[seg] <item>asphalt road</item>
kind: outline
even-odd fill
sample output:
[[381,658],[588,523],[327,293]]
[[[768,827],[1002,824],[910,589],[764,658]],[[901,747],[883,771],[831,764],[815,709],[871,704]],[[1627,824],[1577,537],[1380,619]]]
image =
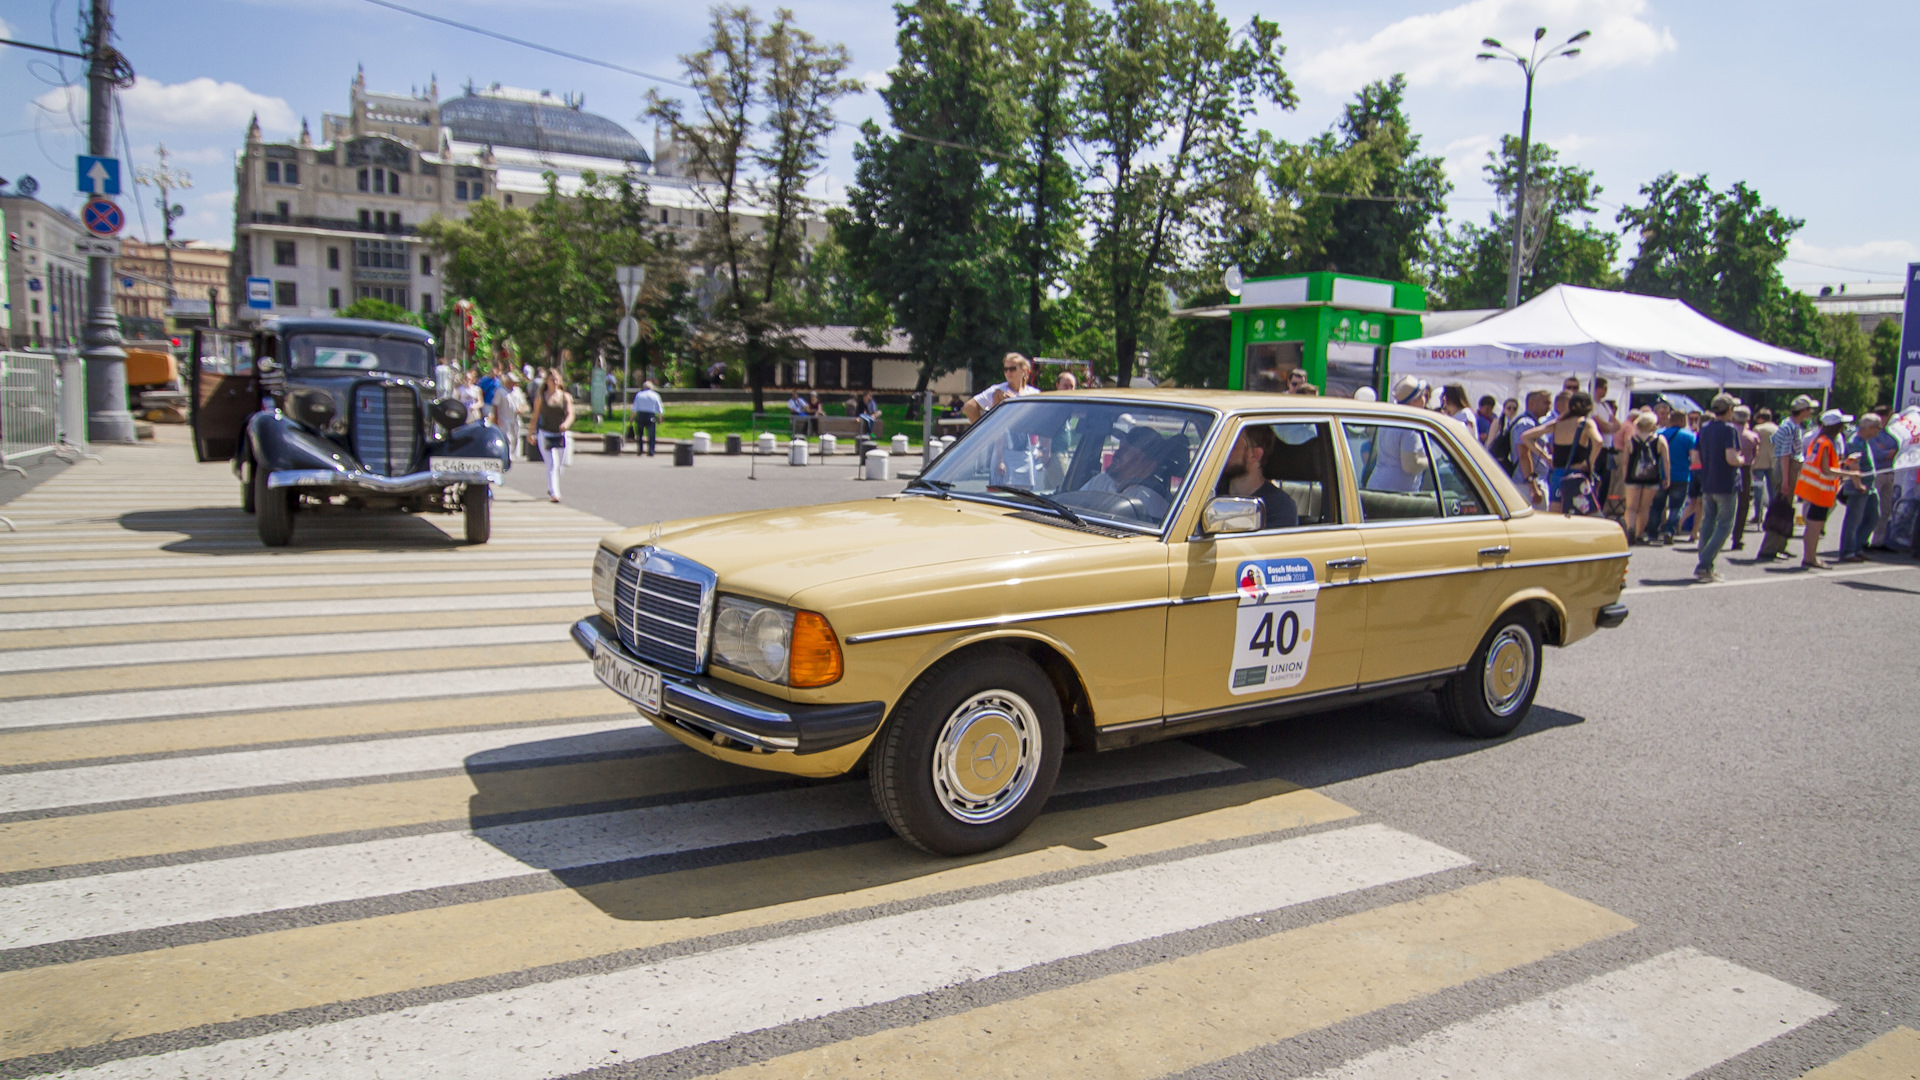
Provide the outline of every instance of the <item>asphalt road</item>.
[[874,495],[900,486],[852,480],[852,460],[806,469],[705,458],[692,468],[579,454],[560,507],[543,500],[537,467],[516,464],[486,548],[454,544],[457,519],[303,515],[292,549],[262,552],[226,473],[165,440],[68,469],[8,505],[21,530],[0,542],[0,1076],[698,1076],[738,1070],[742,1076],[1429,1077],[1913,1077],[1920,1066],[1920,860],[1915,860],[1920,746],[1899,663],[1920,633],[1920,572],[1906,559],[1813,574],[1727,561],[1724,585],[1690,585],[1691,551],[1642,549],[1633,560],[1627,625],[1549,655],[1535,713],[1514,737],[1484,744],[1451,736],[1424,695],[1253,729],[1073,759],[1048,813],[1012,848],[963,861],[911,853],[877,824],[859,784],[789,782],[708,762],[669,743],[593,682],[564,628],[583,609],[592,541],[614,524]]

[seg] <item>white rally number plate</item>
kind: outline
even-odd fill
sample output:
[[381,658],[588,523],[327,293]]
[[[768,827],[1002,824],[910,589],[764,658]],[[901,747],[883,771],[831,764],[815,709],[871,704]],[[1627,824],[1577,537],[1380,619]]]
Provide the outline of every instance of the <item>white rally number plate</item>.
[[593,660],[595,676],[611,689],[648,712],[657,715],[661,712],[662,683],[660,673],[651,667],[628,660],[610,651],[603,642],[596,645]]
[[435,471],[453,473],[483,475],[497,475],[503,471],[503,463],[498,459],[488,458],[441,457],[437,456],[431,459],[431,468]]

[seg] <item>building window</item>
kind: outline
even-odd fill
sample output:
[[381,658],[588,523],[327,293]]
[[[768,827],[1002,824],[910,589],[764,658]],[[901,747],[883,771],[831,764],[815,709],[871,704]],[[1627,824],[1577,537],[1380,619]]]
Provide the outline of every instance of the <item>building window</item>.
[[409,306],[409,291],[406,287],[362,285],[356,287],[356,299],[378,299],[404,308]]
[[283,170],[283,182],[290,185],[297,185],[299,182],[299,173],[297,164],[289,162],[284,165]]
[[288,221],[290,218],[290,203],[286,201],[280,201],[276,203],[276,210],[278,218],[282,221]]
[[468,201],[468,185],[466,181],[457,179],[455,187],[455,196],[458,201]]
[[278,266],[296,266],[296,246],[294,241],[286,240],[276,240],[274,244],[274,264]]
[[37,299],[33,299],[31,302],[31,314],[37,315],[41,314],[41,302]]
[[359,169],[357,176],[357,182],[358,190],[363,191],[369,191],[370,187],[369,183],[370,171],[367,169]]
[[409,263],[406,244],[400,242],[384,241],[355,240],[355,267],[361,268],[406,271]]
[[663,207],[659,212],[659,223],[665,225],[669,223],[669,211]]
[[400,212],[394,211],[389,216],[389,220],[391,227],[391,231],[399,233],[402,229],[402,221]]
[[359,229],[364,230],[371,230],[371,225],[370,212],[364,208],[358,211]]
[[281,172],[280,163],[271,161],[265,163],[265,178],[268,183],[279,183],[281,180]]
[[387,215],[385,211],[374,211],[374,227],[376,231],[383,232],[387,231]]
[[513,195],[510,193],[505,196],[505,204],[510,207],[514,205],[513,199]]
[[421,276],[432,276],[433,273],[431,256],[424,254],[420,256],[420,272]]
[[429,293],[421,293],[421,309],[422,313],[431,313],[433,309],[432,295]]
[[330,246],[327,250],[327,268],[330,270],[340,270],[339,248]]
[[341,307],[341,296],[339,288],[330,288],[328,293],[329,299],[329,307],[336,310]]
[[294,306],[297,302],[296,283],[289,281],[275,281],[275,305],[280,306]]

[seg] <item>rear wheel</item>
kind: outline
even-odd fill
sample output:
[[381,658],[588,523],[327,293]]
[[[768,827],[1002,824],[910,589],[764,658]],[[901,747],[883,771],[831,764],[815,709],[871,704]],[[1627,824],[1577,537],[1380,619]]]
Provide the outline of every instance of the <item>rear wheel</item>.
[[1471,738],[1496,738],[1510,734],[1525,719],[1537,691],[1542,654],[1541,629],[1534,617],[1523,608],[1503,615],[1488,632],[1467,667],[1452,678],[1437,694],[1443,711],[1453,729]]
[[467,486],[462,498],[466,542],[473,544],[486,544],[490,538],[491,485],[483,483]]
[[252,491],[258,533],[263,544],[270,547],[286,546],[290,542],[293,531],[293,506],[296,495],[293,488],[272,489],[268,485],[268,472],[255,466],[252,470]]
[[929,671],[905,694],[870,755],[870,783],[877,808],[897,834],[916,847],[940,855],[965,855],[1000,847],[1022,833],[1040,812],[1056,781],[1066,738],[1059,700],[1044,673],[1025,657],[1009,649],[995,648],[958,657]]

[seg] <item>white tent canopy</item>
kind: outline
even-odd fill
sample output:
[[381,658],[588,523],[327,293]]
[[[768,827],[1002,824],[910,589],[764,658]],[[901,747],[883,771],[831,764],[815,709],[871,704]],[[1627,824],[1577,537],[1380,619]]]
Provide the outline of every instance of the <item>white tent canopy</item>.
[[1772,388],[1826,388],[1832,384],[1832,363],[1794,353],[1737,333],[1699,314],[1681,301],[1558,284],[1515,309],[1458,330],[1391,345],[1389,369],[1395,378],[1409,373],[1433,382],[1452,381],[1513,387],[1577,375],[1585,380],[1600,375],[1639,390],[1727,387]]

